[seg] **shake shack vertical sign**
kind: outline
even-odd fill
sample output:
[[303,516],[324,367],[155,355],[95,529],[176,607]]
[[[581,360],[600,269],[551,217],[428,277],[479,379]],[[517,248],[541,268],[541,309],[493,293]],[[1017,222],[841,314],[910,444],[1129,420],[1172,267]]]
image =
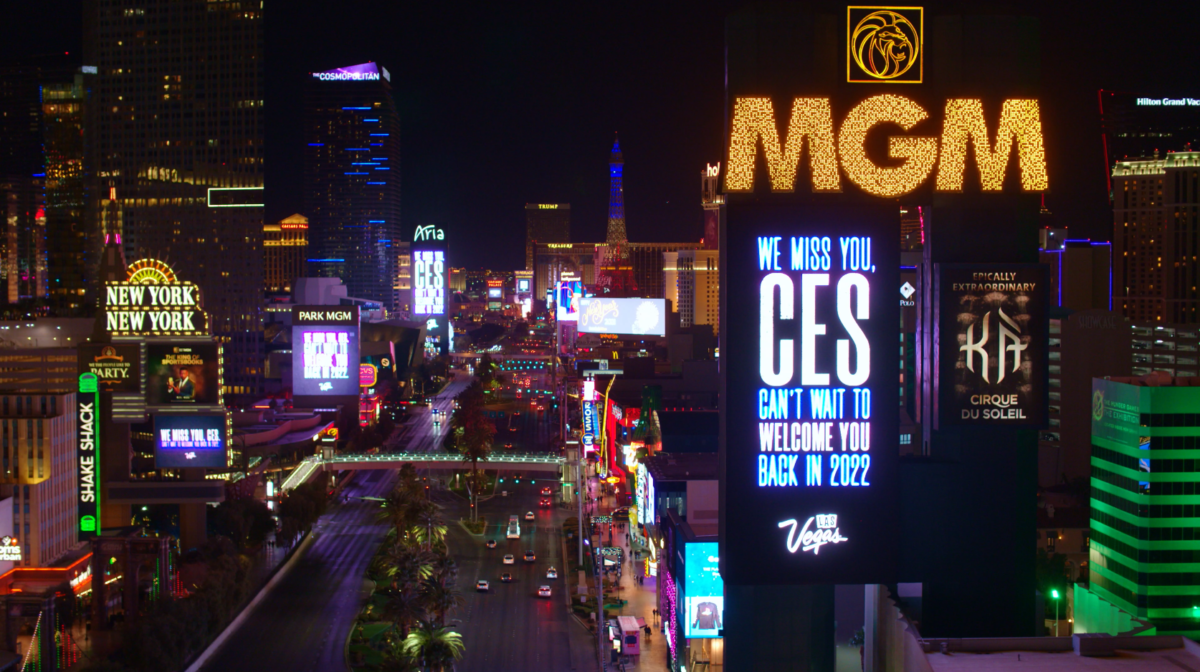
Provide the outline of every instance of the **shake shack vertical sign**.
[[97,375],[90,373],[82,373],[79,379],[79,391],[77,397],[77,455],[78,541],[85,541],[99,534],[100,524],[99,445],[100,441],[99,408],[100,400]]
[[132,344],[99,344],[80,346],[79,351],[79,372],[95,374],[101,392],[140,392],[141,360],[140,346]]

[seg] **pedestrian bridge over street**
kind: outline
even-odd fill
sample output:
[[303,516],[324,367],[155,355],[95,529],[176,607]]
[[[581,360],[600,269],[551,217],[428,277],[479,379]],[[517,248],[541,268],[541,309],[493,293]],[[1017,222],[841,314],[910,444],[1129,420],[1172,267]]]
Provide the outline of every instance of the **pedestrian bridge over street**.
[[[442,452],[429,453],[381,453],[337,455],[326,458],[314,456],[305,459],[284,482],[281,489],[285,491],[294,488],[307,481],[313,474],[326,471],[381,469],[398,469],[408,462],[418,468],[455,469],[470,468],[470,462],[464,461],[460,455]],[[492,470],[518,470],[524,472],[551,472],[557,474],[566,461],[562,456],[542,453],[526,454],[493,453],[488,460],[479,462],[480,468]]]

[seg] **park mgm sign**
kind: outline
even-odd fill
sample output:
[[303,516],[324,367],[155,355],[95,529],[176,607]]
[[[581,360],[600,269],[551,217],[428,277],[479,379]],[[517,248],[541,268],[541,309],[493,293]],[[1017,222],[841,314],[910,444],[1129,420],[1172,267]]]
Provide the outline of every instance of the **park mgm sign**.
[[[1039,192],[1049,189],[1040,107],[1036,99],[1014,98],[1003,100],[996,116],[988,118],[982,98],[951,98],[938,110],[929,110],[898,87],[892,92],[869,96],[857,102],[836,122],[830,97],[798,96],[788,102],[761,95],[734,95],[731,100],[725,191],[729,193],[748,193],[754,190],[756,161],[761,147],[773,193],[794,193],[801,160],[808,159],[812,192],[839,193],[847,181],[875,198],[896,198],[911,193],[933,178],[936,192],[963,192],[968,156],[973,153],[983,193],[1001,192],[1014,145],[1022,192]],[[847,7],[846,83],[893,84],[921,84],[923,80],[924,40],[923,9],[914,7]],[[880,125],[902,132],[887,137],[885,166],[870,157],[868,135]],[[932,114],[941,113],[940,127]]]
[[200,290],[194,283],[178,281],[173,270],[165,262],[149,259],[134,261],[128,268],[128,280],[121,282],[106,282],[102,299],[106,332],[113,336],[208,336],[207,317],[202,308]]

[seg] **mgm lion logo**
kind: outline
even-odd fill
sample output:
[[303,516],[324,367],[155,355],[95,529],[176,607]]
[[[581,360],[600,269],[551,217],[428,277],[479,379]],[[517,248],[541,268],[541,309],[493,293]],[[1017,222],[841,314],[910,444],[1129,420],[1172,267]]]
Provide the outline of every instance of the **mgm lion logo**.
[[1094,420],[1099,421],[1103,420],[1104,416],[1104,392],[1101,390],[1097,390],[1093,393],[1092,406],[1092,415]]
[[[921,8],[893,8],[849,7],[848,27],[853,26],[848,36],[848,82],[859,82],[920,83],[922,79],[921,57],[922,41],[921,29],[917,26],[923,23]],[[856,15],[863,17],[855,23],[856,10],[868,10],[864,17],[861,11]]]

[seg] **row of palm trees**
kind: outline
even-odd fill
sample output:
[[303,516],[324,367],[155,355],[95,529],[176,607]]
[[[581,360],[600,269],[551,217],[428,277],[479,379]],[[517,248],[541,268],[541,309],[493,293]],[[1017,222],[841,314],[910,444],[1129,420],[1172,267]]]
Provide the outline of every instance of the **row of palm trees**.
[[458,568],[445,543],[448,527],[441,517],[439,507],[428,499],[428,480],[419,476],[410,463],[400,469],[398,485],[384,500],[380,518],[391,526],[383,547],[372,562],[370,574],[377,579],[376,594],[384,597],[383,618],[391,624],[380,636],[385,644],[383,670],[387,672],[441,672],[453,669],[455,662],[461,659],[465,648],[460,634],[446,626],[446,616],[465,601],[455,586]]

